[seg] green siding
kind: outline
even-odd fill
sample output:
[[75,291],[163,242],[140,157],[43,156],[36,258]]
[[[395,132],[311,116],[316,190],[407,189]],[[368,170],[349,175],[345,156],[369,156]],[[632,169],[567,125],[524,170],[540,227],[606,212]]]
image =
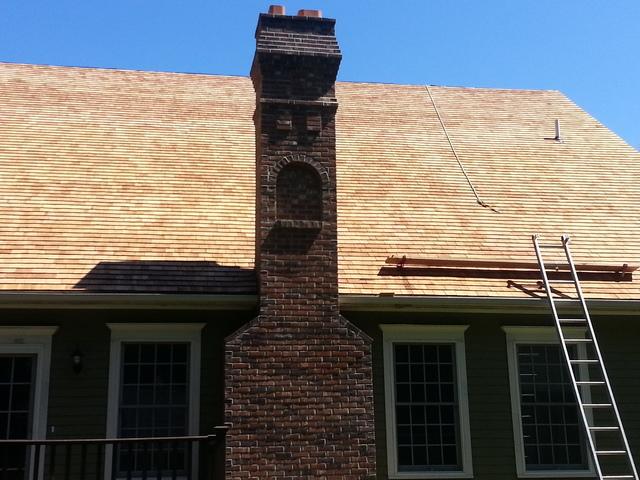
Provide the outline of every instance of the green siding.
[[[104,324],[114,322],[165,322],[206,323],[202,336],[201,433],[209,433],[212,427],[223,423],[224,401],[224,338],[252,318],[254,312],[216,311],[57,310],[2,310],[2,325],[58,325],[59,329],[53,339],[48,425],[55,426],[55,432],[47,435],[52,438],[105,437],[110,331]],[[387,479],[385,415],[381,323],[450,324],[470,324],[466,334],[466,352],[474,478],[480,480],[514,480],[516,475],[505,335],[501,329],[502,325],[551,325],[549,317],[486,314],[388,313],[351,312],[344,315],[374,339],[374,392],[375,396],[378,478]],[[640,350],[638,346],[640,335],[640,317],[625,317],[595,318],[595,325],[626,429],[636,457],[640,457],[640,403],[637,399],[640,392]],[[84,353],[83,370],[80,374],[73,373],[70,355],[77,346]]]
[[[201,416],[200,427],[201,434],[210,433],[214,426],[222,424],[224,416],[224,338],[252,318],[253,312],[231,311],[202,311],[80,310],[55,310],[18,311],[2,310],[2,325],[58,325],[58,332],[53,336],[47,438],[105,438],[106,425],[110,332],[105,323],[129,322],[136,323],[206,323],[202,336]],[[71,353],[78,347],[83,353],[83,369],[78,375],[72,371]]]
[[[552,325],[550,317],[539,315],[526,316],[487,314],[389,313],[352,312],[344,315],[374,339],[374,387],[376,418],[377,471],[379,479],[387,479],[387,465],[382,337],[379,324],[464,324],[469,326],[465,336],[471,436],[474,478],[478,480],[513,480],[517,478],[516,472],[507,359],[506,336],[500,327],[508,325]],[[640,335],[640,317],[599,318],[594,318],[594,323],[626,430],[636,458],[640,458],[640,402],[636,399],[640,393],[640,351],[638,347]]]

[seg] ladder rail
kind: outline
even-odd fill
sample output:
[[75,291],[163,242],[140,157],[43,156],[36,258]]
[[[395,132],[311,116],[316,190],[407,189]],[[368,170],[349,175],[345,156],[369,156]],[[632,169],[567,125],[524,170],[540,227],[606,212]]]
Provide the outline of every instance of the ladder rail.
[[558,314],[553,297],[544,261],[538,242],[538,235],[533,235],[532,238],[536,255],[538,260],[549,304],[553,314],[554,320],[566,363],[572,382],[571,382],[582,420],[583,429],[587,438],[598,478],[602,478],[603,476],[599,460],[595,452],[597,452],[593,438],[588,429],[589,422],[588,421],[585,408],[581,399],[581,393],[576,381],[576,377],[570,360],[571,360],[566,344],[562,327],[561,327]]
[[562,235],[562,242],[576,289],[577,294],[584,314],[587,321],[587,326],[599,364],[606,387],[609,398],[620,430],[620,434],[628,457],[628,462],[633,472],[634,478],[638,479],[638,475],[632,453],[617,405],[602,356],[601,351],[593,327],[586,303],[579,280],[569,245],[571,239],[566,235]]

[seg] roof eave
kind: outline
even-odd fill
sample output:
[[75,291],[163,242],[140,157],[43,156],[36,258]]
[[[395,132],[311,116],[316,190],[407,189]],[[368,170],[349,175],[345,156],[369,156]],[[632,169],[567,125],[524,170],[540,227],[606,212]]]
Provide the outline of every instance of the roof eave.
[[41,292],[0,292],[0,309],[157,309],[222,310],[254,310],[257,305],[257,295],[221,294],[149,294],[119,293]]
[[[340,296],[340,307],[341,311],[404,312],[453,312],[476,313],[509,313],[550,315],[549,306],[546,299],[501,297],[465,296],[419,296],[350,294]],[[612,314],[621,315],[640,315],[640,299],[621,300],[617,299],[593,299],[586,302],[590,313],[600,315]]]
[[[0,309],[152,309],[227,310],[255,310],[258,304],[258,296],[250,294],[161,294],[50,292],[0,292]],[[473,313],[508,313],[549,315],[549,308],[545,299],[471,296],[427,296],[356,294],[340,294],[340,310],[346,312],[354,311],[375,312],[450,312]],[[621,315],[640,315],[640,299],[594,299],[587,301],[591,314],[601,315],[612,314]]]

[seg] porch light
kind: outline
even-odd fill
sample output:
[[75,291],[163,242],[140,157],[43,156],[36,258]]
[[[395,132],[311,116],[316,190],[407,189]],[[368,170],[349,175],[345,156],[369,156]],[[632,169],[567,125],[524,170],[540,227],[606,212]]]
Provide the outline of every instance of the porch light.
[[83,365],[83,355],[81,351],[77,348],[76,348],[71,355],[73,368],[74,373],[78,374],[82,371]]

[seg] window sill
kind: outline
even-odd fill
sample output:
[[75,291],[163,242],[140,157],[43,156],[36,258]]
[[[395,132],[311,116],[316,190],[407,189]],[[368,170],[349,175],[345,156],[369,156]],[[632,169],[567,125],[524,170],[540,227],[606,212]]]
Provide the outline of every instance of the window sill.
[[427,480],[428,479],[440,479],[444,478],[459,479],[468,479],[473,478],[473,474],[460,471],[437,471],[425,471],[421,472],[404,472],[389,474],[388,479],[393,480],[412,479],[416,480],[421,479]]
[[285,219],[278,219],[276,222],[276,226],[280,228],[293,229],[321,230],[323,221],[309,220]]
[[596,476],[595,472],[591,470],[544,470],[542,471],[522,472],[518,474],[518,478],[543,478],[547,479],[554,478],[595,478]]
[[130,480],[141,480],[145,479],[155,480],[159,478],[162,480],[188,480],[190,477],[186,475],[178,475],[174,476],[170,475],[163,475],[160,477],[157,477],[157,475],[148,474],[146,477],[141,475],[128,477],[126,474],[122,476],[118,475],[114,478],[117,480],[126,480],[130,478]]

